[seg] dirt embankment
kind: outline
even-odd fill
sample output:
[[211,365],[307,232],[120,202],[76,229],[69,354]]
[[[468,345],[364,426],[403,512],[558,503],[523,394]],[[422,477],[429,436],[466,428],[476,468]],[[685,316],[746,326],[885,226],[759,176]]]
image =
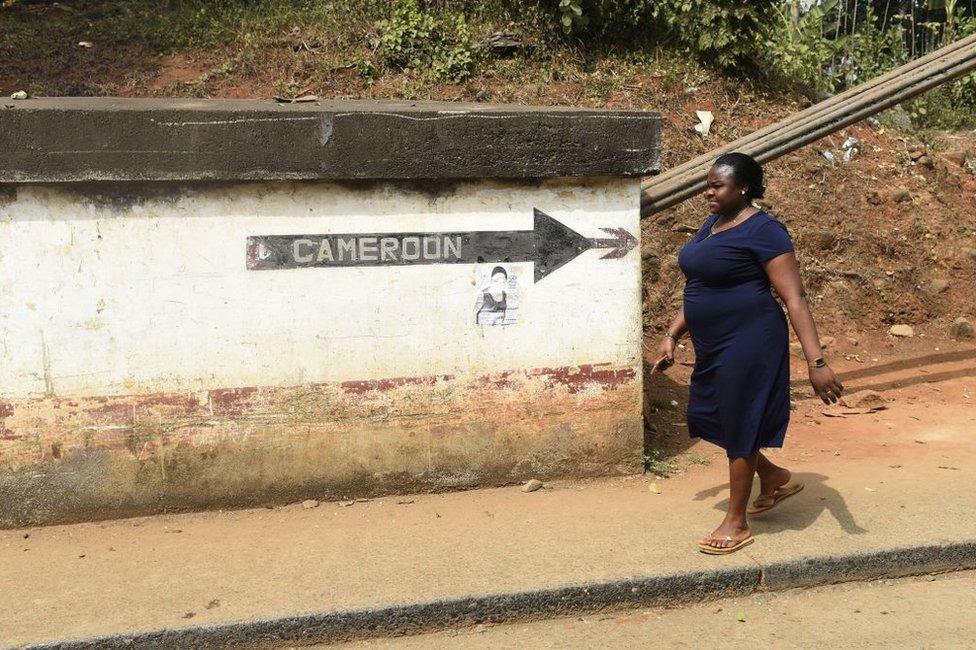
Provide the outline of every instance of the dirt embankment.
[[[891,324],[904,323],[947,335],[954,318],[973,318],[976,295],[976,182],[971,159],[964,159],[965,152],[973,150],[976,140],[973,133],[938,133],[929,145],[879,126],[860,124],[767,165],[768,193],[762,205],[787,224],[792,234],[806,287],[823,334],[838,337],[846,331],[887,330]],[[646,323],[652,331],[666,324],[667,315],[679,305],[682,280],[675,259],[678,250],[698,228],[705,215],[701,201],[692,200],[645,221],[643,231],[646,278]],[[842,162],[842,144],[849,136],[859,139],[861,150],[848,162]],[[822,153],[830,152],[837,162],[830,162]]]

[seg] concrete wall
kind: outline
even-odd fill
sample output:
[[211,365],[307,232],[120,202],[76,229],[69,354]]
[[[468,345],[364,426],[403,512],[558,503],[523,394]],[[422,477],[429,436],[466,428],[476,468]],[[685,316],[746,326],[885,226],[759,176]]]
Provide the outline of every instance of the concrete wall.
[[[640,257],[627,238],[638,233],[638,179],[548,180],[354,184],[318,181],[224,184],[8,185],[0,191],[0,435],[0,526],[92,519],[173,509],[224,507],[307,498],[335,498],[508,483],[531,477],[578,476],[637,471],[641,462]],[[248,237],[347,233],[532,232],[537,209],[582,236],[568,262],[541,278],[517,245],[507,263],[509,308],[503,324],[476,324],[475,304],[496,262],[248,270]]]

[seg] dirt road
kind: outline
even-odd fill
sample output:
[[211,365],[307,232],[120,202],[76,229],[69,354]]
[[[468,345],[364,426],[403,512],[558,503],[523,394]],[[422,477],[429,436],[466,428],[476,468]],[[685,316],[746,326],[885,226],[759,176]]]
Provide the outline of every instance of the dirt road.
[[[976,348],[973,343],[923,338],[899,339],[880,333],[837,338],[824,353],[842,381],[848,396],[870,390],[884,399],[883,408],[866,413],[836,405],[828,407],[812,394],[804,361],[791,359],[791,392],[795,404],[784,449],[771,452],[786,464],[816,460],[832,466],[838,459],[892,461],[887,464],[910,468],[925,444],[938,444],[946,459],[968,454],[976,434]],[[676,459],[679,469],[712,461],[724,463],[724,453],[715,447],[690,440],[684,420],[693,351],[680,349],[676,356],[678,363],[664,375],[649,376],[646,380],[651,446],[660,450],[660,457]],[[645,342],[649,362],[654,356],[654,340]]]

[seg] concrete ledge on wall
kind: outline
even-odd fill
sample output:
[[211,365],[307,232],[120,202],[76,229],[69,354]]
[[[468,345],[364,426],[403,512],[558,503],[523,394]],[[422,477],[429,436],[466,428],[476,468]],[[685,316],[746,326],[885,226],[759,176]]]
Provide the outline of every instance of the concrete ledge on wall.
[[287,105],[269,100],[126,99],[114,98],[34,98],[26,100],[4,100],[0,116],[0,183],[50,183],[92,181],[354,179],[457,179],[646,176],[660,171],[661,117],[654,112],[590,110],[560,107],[532,107],[432,102],[322,101]]

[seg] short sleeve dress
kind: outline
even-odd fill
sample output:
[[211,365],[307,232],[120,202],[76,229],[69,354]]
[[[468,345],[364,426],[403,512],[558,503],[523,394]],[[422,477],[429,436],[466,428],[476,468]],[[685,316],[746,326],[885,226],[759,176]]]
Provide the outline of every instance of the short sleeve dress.
[[686,278],[684,294],[684,317],[697,355],[691,381],[687,419],[690,435],[707,440],[725,449],[729,458],[747,457],[765,447],[782,447],[790,416],[788,330],[783,310],[773,296],[763,263],[794,248],[785,225],[761,210],[735,227],[713,234],[709,234],[719,215],[710,215],[700,230],[679,252],[678,262]]

